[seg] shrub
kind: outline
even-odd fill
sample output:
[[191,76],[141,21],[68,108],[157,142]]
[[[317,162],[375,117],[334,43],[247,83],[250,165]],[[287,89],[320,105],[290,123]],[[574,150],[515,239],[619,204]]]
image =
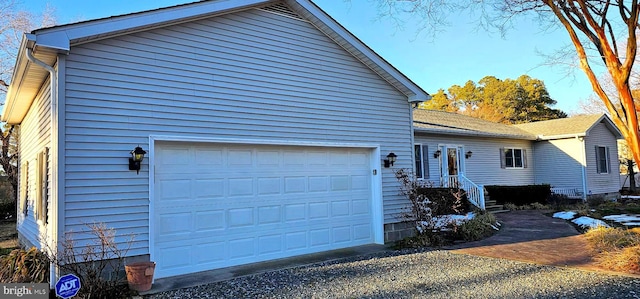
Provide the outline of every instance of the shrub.
[[640,228],[627,229],[598,227],[594,229],[590,229],[585,236],[591,248],[598,253],[596,260],[598,264],[607,269],[615,271],[619,271],[630,272],[640,274]]
[[585,233],[585,237],[594,251],[599,252],[615,251],[626,247],[640,245],[640,228],[626,229],[606,227],[601,226],[596,228],[590,229]]
[[635,273],[636,274],[640,274],[640,245],[636,245],[634,246],[626,247],[620,250],[609,252],[605,252],[600,254],[596,259],[599,265],[607,269],[615,271]]
[[0,258],[0,282],[5,283],[43,283],[49,281],[49,259],[47,255],[38,250],[34,247],[28,250],[20,249],[15,249],[8,254]]
[[545,205],[551,193],[550,185],[535,185],[513,186],[507,186],[489,185],[484,188],[489,192],[491,199],[495,200],[499,204],[504,204],[510,202],[519,205],[525,205],[537,202]]
[[455,188],[446,188],[425,187],[421,188],[418,188],[417,192],[429,199],[430,203],[429,204],[433,215],[439,215],[462,214],[469,211],[469,206],[467,203],[466,194],[463,189]]
[[401,214],[402,220],[412,223],[416,232],[416,236],[407,240],[409,246],[439,246],[448,243],[451,238],[445,236],[452,226],[442,227],[434,217],[436,213],[443,213],[446,211],[457,211],[462,204],[464,193],[459,190],[454,191],[446,188],[434,188],[437,190],[429,190],[427,183],[418,180],[409,172],[403,169],[398,169],[395,174],[400,184],[400,194],[406,197],[410,203],[409,207]]
[[519,208],[520,207],[512,203],[506,203],[502,206],[506,209],[512,211],[518,210]]
[[490,213],[481,213],[483,214],[478,214],[472,219],[463,222],[458,226],[456,230],[456,234],[457,238],[466,241],[474,241],[486,238],[492,235],[496,232],[497,228],[497,221],[494,215]]
[[132,235],[125,248],[120,248],[115,240],[116,233],[114,229],[108,228],[102,223],[86,224],[90,234],[94,240],[80,249],[77,245],[71,232],[67,232],[62,240],[62,249],[52,259],[62,272],[74,274],[80,278],[82,286],[76,298],[95,298],[99,299],[120,298],[129,298],[132,294],[126,283],[126,279],[123,274],[125,257],[133,241]]
[[588,196],[587,201],[588,205],[591,207],[596,207],[603,204],[607,201],[604,196],[597,195],[595,196]]

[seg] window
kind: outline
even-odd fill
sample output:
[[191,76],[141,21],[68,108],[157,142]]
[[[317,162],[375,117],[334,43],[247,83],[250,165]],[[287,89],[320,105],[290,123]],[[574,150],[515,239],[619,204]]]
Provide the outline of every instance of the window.
[[518,148],[500,148],[501,162],[501,168],[527,168],[526,161],[526,150]]
[[596,159],[597,173],[609,173],[610,169],[609,156],[609,148],[607,147],[601,146],[597,146],[595,147],[596,153]]
[[416,178],[420,179],[424,179],[429,177],[428,161],[428,145],[414,144],[414,152],[415,172]]
[[38,154],[36,161],[37,166],[36,173],[36,200],[35,205],[36,219],[42,222],[43,224],[47,222],[48,189],[48,169],[47,165],[48,159],[48,149],[46,148]]

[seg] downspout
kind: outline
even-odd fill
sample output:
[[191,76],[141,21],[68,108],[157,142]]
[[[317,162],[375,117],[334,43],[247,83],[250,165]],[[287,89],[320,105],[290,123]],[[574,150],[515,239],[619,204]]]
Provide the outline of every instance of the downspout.
[[577,138],[582,144],[581,143],[582,155],[581,171],[582,179],[582,199],[585,203],[586,201],[587,197],[587,189],[586,170],[586,166],[587,162],[586,155],[586,151],[585,146],[586,148],[585,137],[581,136]]
[[[33,49],[26,47],[26,55],[28,60],[45,69],[49,72],[50,76],[51,118],[51,125],[53,131],[54,116],[57,109],[57,93],[58,79],[56,70],[51,66],[35,58],[32,53]],[[50,233],[49,248],[52,257],[57,257],[57,236],[53,236],[56,231],[57,233],[58,223],[57,214],[58,204],[57,202],[58,198],[55,200],[50,200],[50,215],[51,219],[48,224]],[[54,262],[50,262],[50,289],[55,289],[55,283],[57,279],[57,270]],[[56,184],[58,175],[56,170],[52,169],[51,174],[51,180],[54,186]],[[53,139],[54,135],[52,131],[51,138]],[[52,139],[51,145],[55,144]]]

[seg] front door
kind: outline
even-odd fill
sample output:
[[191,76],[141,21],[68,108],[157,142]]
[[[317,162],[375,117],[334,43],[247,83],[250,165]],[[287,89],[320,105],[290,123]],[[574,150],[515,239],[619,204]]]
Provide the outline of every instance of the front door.
[[464,160],[460,158],[463,151],[462,146],[454,145],[440,145],[439,149],[441,153],[439,159],[440,157],[441,173],[441,182],[442,186],[447,187],[453,187],[457,186],[458,181],[458,177],[463,171],[463,166]]

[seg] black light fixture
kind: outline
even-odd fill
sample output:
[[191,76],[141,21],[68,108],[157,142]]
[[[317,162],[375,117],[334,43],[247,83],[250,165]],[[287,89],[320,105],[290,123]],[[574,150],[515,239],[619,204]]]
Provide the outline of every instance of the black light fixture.
[[136,170],[138,175],[141,167],[141,165],[142,160],[143,162],[144,156],[147,152],[143,150],[140,146],[137,146],[134,150],[130,152],[131,156],[129,159],[129,170]]
[[390,168],[388,167],[393,166],[394,163],[397,159],[397,155],[392,152],[391,152],[386,156],[387,158],[388,159],[384,160],[384,167],[386,168]]
[[472,151],[468,151],[467,153],[466,151],[465,158],[468,159],[472,156],[473,152]]
[[440,151],[439,149],[435,151],[433,155],[434,158],[438,158],[441,154],[441,149]]

